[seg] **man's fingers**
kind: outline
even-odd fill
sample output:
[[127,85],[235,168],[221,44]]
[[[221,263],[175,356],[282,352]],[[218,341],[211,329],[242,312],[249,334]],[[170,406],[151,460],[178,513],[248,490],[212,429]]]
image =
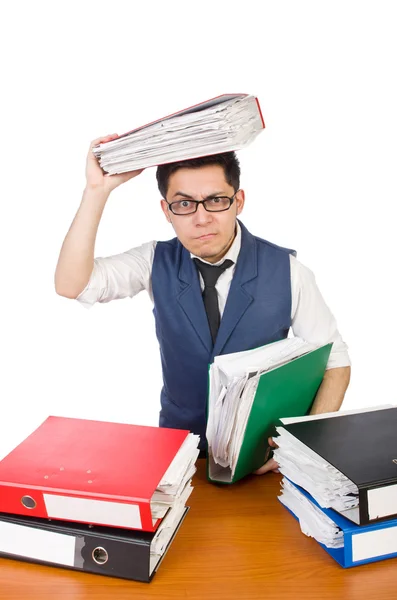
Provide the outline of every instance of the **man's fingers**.
[[141,173],[144,169],[140,169],[126,172],[121,174],[111,175],[108,173],[105,174],[105,177],[111,177],[115,178],[117,177],[120,182],[124,183],[135,177]]
[[274,441],[272,437],[269,437],[268,440],[268,444],[272,447],[274,448],[278,448],[278,446],[275,441]]
[[112,134],[110,134],[106,136],[102,136],[99,138],[98,138],[91,142],[90,146],[90,150],[95,146],[101,143],[104,143],[116,138],[120,136],[116,133]]
[[253,474],[260,475],[264,474],[270,471],[274,471],[278,472],[278,468],[279,466],[277,462],[272,458],[271,458],[261,467],[257,470],[253,472]]

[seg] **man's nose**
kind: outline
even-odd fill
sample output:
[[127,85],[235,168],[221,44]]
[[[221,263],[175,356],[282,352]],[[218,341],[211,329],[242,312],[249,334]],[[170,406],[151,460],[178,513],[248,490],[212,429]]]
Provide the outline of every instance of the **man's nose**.
[[196,224],[201,224],[199,225],[205,224],[211,222],[212,218],[212,216],[210,212],[206,210],[205,209],[203,204],[199,204],[197,210],[194,214],[194,220]]

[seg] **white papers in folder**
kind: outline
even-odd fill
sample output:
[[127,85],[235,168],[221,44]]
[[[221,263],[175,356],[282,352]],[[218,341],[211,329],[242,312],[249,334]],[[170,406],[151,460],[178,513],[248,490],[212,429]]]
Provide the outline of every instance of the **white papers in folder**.
[[358,487],[338,470],[298,440],[282,427],[276,427],[278,434],[277,441],[278,448],[274,452],[274,458],[279,465],[280,472],[293,482],[298,484],[310,493],[322,508],[334,508],[338,513],[358,506]]
[[[359,499],[357,486],[342,473],[290,433],[283,426],[276,428],[278,434],[277,441],[278,448],[274,450],[274,458],[279,465],[280,472],[286,477],[309,492],[322,508],[333,508],[354,522],[359,524]],[[351,414],[393,408],[392,404],[347,411],[337,411],[330,413],[280,419],[283,424],[328,418],[337,418],[345,414]]]
[[248,420],[259,381],[261,375],[317,348],[298,337],[292,337],[252,350],[217,356],[210,367],[209,382],[208,417],[206,435],[211,455],[215,463],[223,467],[230,467],[233,475],[236,467]]
[[166,545],[167,545],[169,540],[168,533],[171,538],[171,532],[179,521],[185,509],[185,506],[194,488],[190,485],[185,487],[184,491],[174,504],[160,524],[156,532],[156,536],[153,538],[151,550],[155,553],[161,553]]
[[239,94],[217,98],[210,102],[201,104],[130,132],[116,139],[93,148],[93,152],[99,160],[100,166],[110,174],[120,173],[170,162],[240,149],[246,146],[263,130],[263,124],[256,98],[251,95]]
[[186,497],[186,494],[190,495],[193,488],[191,486],[191,479],[196,472],[196,468],[195,464],[199,454],[198,446],[200,437],[201,436],[189,433],[161,480],[151,499],[151,510],[154,523],[159,518],[164,517],[170,507],[174,506],[182,498]]
[[180,489],[184,487],[187,474],[193,470],[193,474],[196,470],[195,463],[199,454],[198,443],[199,445],[199,435],[189,433],[161,480],[158,486],[157,490],[164,493],[176,495]]
[[150,552],[150,571],[151,573],[166,550],[181,520],[186,508],[185,505],[193,489],[191,486],[186,486],[185,490],[172,507],[161,522],[151,543]]
[[344,545],[344,535],[342,530],[324,513],[307,498],[293,485],[283,477],[282,484],[282,492],[278,499],[295,514],[299,521],[302,532],[306,535],[315,539],[330,548],[342,548]]

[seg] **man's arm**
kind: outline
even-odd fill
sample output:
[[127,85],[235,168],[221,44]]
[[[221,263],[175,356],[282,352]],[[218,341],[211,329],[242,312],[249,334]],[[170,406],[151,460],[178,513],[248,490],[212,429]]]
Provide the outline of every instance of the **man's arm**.
[[[333,345],[328,363],[328,368],[325,373],[311,410],[310,414],[315,414],[338,411],[341,405],[350,380],[350,361],[347,351],[347,346],[343,341],[337,328],[336,321],[330,310],[326,304],[317,286],[313,273],[292,257],[291,262],[292,317],[292,328],[295,335],[318,346],[332,341]],[[271,471],[277,470],[278,465],[272,457],[255,473],[259,475]],[[270,437],[269,442],[273,447],[278,447]]]
[[325,371],[324,377],[316,396],[310,414],[317,414],[338,411],[342,403],[348,386],[350,381],[351,371],[351,366],[343,367],[329,369]]
[[64,240],[58,261],[55,274],[55,289],[58,294],[70,298],[76,298],[88,283],[94,266],[94,250],[97,232],[104,208],[111,192],[118,186],[139,174],[142,170],[133,171],[119,175],[105,176],[91,148],[98,144],[115,139],[118,135],[114,134],[93,141],[90,146],[86,163],[86,185],[80,207]]
[[[326,370],[324,377],[316,396],[310,414],[317,414],[338,411],[343,402],[344,396],[350,381],[351,367],[345,367],[335,368]],[[261,468],[254,472],[254,474],[260,475],[270,471],[278,471],[278,464],[272,457]],[[271,437],[268,441],[273,448],[278,446]]]
[[109,194],[100,189],[85,188],[80,206],[65,238],[59,256],[54,279],[56,293],[67,298],[76,298],[85,287],[89,280],[94,267],[94,248],[99,224]]

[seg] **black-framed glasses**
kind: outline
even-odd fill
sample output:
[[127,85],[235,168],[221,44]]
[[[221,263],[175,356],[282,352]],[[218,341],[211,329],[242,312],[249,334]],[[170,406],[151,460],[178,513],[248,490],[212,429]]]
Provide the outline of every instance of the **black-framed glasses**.
[[190,199],[186,199],[169,203],[167,202],[169,210],[174,214],[180,216],[190,215],[196,212],[199,204],[203,204],[206,211],[211,212],[220,212],[229,210],[234,201],[235,197],[239,190],[238,189],[232,197],[224,196],[215,196],[209,197],[202,201],[198,201]]

